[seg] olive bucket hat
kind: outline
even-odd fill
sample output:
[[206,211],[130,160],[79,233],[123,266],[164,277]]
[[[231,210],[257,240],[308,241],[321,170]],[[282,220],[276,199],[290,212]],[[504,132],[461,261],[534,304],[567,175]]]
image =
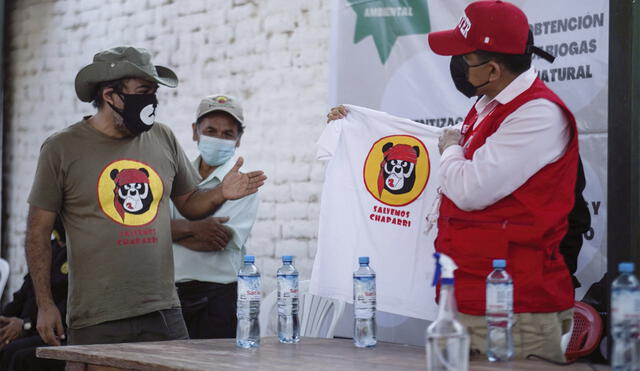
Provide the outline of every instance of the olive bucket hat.
[[105,50],[101,51],[94,55],[93,62],[80,70],[75,79],[75,87],[77,96],[81,101],[90,102],[94,100],[97,88],[99,83],[129,77],[137,77],[152,81],[173,88],[178,85],[178,79],[175,73],[168,68],[160,66],[154,66],[151,62],[151,55],[147,49],[128,46],[118,46]]

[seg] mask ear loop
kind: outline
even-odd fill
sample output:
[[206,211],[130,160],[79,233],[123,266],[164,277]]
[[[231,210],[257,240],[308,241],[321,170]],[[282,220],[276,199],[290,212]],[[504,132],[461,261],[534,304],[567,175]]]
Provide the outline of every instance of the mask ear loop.
[[[112,110],[119,114],[122,118],[123,117],[124,109],[120,109],[116,107],[115,106],[115,105],[107,101],[106,103],[112,108]],[[114,93],[118,95],[123,103],[123,105],[125,104],[125,100],[122,92],[121,92],[116,88],[114,86],[113,91]]]
[[[482,62],[474,65],[472,65],[466,64],[466,74],[468,78],[469,67],[470,68],[472,68],[481,66],[491,62],[491,59],[488,59]],[[476,90],[489,84],[491,81],[488,79],[486,82],[476,86],[476,85],[471,84]]]

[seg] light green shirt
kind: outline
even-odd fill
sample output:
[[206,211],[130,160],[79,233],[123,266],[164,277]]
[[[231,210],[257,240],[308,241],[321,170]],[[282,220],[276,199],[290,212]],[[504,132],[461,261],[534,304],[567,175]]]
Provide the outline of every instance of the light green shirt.
[[[183,282],[193,280],[224,284],[237,281],[237,273],[240,268],[246,250],[244,245],[255,222],[259,200],[257,193],[239,199],[226,202],[212,215],[216,217],[229,217],[229,221],[224,224],[233,231],[233,236],[224,250],[213,252],[203,252],[191,250],[176,243],[173,243],[175,270],[175,282]],[[199,184],[200,188],[208,189],[213,188],[220,184],[225,176],[232,168],[237,159],[233,158],[217,168],[205,179]],[[171,219],[185,219],[171,203]],[[200,156],[191,162],[195,168],[199,169],[201,158]]]

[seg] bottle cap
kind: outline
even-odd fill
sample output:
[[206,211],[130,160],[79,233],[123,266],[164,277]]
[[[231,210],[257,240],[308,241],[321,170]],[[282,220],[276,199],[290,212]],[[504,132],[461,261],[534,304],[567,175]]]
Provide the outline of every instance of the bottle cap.
[[624,273],[630,273],[634,272],[635,268],[634,263],[632,262],[620,262],[618,266],[619,272]]
[[458,268],[454,261],[449,257],[445,254],[436,252],[432,255],[435,259],[435,270],[433,279],[432,286],[435,286],[439,283],[444,284],[453,285],[454,271]]
[[502,259],[494,259],[493,262],[493,268],[505,268],[506,266],[506,260]]
[[287,256],[282,256],[282,262],[285,263],[292,263],[293,259],[293,256],[291,256],[285,255]]
[[244,259],[244,263],[246,264],[249,263],[253,264],[255,261],[255,256],[249,255],[245,255]]
[[369,264],[369,257],[367,256],[362,256],[364,257],[359,257],[359,264]]

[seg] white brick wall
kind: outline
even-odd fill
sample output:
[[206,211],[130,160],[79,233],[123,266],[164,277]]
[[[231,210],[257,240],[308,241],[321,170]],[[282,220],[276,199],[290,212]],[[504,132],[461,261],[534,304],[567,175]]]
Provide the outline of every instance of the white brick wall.
[[5,154],[7,161],[4,177],[6,181],[6,251],[12,270],[7,292],[17,289],[26,271],[24,248],[27,204],[26,200],[33,177],[40,145],[45,138],[93,111],[91,105],[80,102],[75,96],[73,81],[78,70],[89,62],[96,51],[120,44],[129,44],[149,48],[154,54],[154,62],[175,69],[181,81],[177,89],[160,88],[159,120],[171,126],[190,158],[197,154],[190,127],[199,99],[205,95],[222,92],[236,96],[244,103],[247,128],[239,152],[246,157],[246,169],[264,169],[270,179],[261,192],[262,198],[257,221],[248,244],[248,252],[254,254],[265,278],[264,292],[272,291],[280,254],[295,254],[302,279],[308,279],[316,249],[317,224],[323,165],[314,160],[315,141],[321,131],[327,107],[329,16],[328,1],[264,0],[21,0],[10,3],[8,11],[7,129]]

